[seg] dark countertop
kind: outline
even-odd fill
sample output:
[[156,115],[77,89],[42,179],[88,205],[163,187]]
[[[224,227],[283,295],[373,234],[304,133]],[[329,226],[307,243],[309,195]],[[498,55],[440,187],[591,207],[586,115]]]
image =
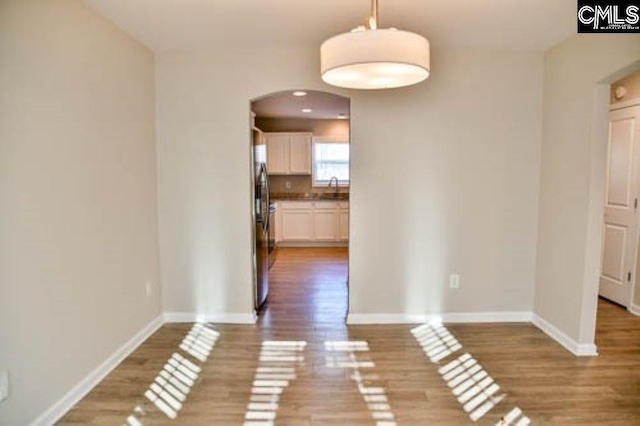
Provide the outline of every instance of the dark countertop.
[[349,201],[349,193],[341,193],[337,194],[331,193],[274,193],[269,195],[272,201]]

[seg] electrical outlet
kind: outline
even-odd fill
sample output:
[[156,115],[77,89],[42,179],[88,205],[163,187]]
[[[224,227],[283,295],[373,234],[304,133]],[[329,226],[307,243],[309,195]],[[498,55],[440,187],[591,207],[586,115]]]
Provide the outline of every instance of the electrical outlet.
[[145,291],[146,297],[150,297],[152,294],[152,289],[153,291],[152,284],[152,283],[148,281],[145,286]]
[[285,185],[286,189],[291,189],[291,183],[290,181],[286,181]]
[[451,274],[450,277],[450,287],[451,289],[455,289],[459,288],[460,282],[460,276],[457,274]]
[[9,394],[9,376],[8,371],[0,371],[0,402],[1,402],[7,398],[8,398]]

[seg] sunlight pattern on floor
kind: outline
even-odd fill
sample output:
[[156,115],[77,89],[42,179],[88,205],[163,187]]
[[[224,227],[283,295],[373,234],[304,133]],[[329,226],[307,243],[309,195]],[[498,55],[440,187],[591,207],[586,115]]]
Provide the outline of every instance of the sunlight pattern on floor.
[[201,362],[205,362],[208,358],[219,334],[215,331],[211,329],[204,324],[196,323],[187,335],[183,340],[179,347],[181,349]]
[[442,367],[438,370],[442,377],[451,389],[453,393],[473,421],[477,421],[502,400],[507,395],[503,394],[497,394],[500,388],[476,360],[467,353],[466,353]]
[[138,406],[136,406],[133,411],[133,412],[126,420],[124,426],[142,426],[143,424],[138,418],[146,415],[146,413],[142,407]]
[[347,368],[352,369],[351,379],[355,381],[357,387],[365,402],[377,426],[396,426],[394,414],[392,410],[384,387],[380,386],[369,386],[370,383],[380,379],[377,375],[373,373],[363,374],[359,369],[371,369],[375,368],[375,363],[370,360],[360,360],[357,353],[360,353],[360,357],[369,352],[369,346],[367,341],[325,341],[325,350],[329,352],[326,362],[326,366],[330,368]]
[[186,398],[198,377],[201,369],[178,353],[174,353],[165,365],[160,373],[145,393],[145,397],[154,404],[171,419],[177,418],[177,414],[181,409]]
[[531,421],[528,417],[524,415],[522,411],[517,407],[515,407],[496,424],[496,426],[507,426],[511,425],[516,426],[526,426],[530,425]]
[[462,346],[452,334],[441,324],[426,324],[411,331],[419,342],[428,358],[433,362],[436,363],[462,348]]
[[290,382],[296,379],[296,366],[305,360],[303,353],[307,345],[306,341],[264,341],[259,356],[259,364],[256,370],[252,387],[252,392],[245,416],[244,426],[266,426],[274,424],[277,414],[280,398],[285,388],[289,386]]
[[[478,421],[506,397],[505,393],[499,393],[500,387],[489,375],[479,363],[468,353],[464,353],[438,369],[439,373],[472,421]],[[462,349],[460,342],[440,323],[422,325],[410,330],[432,363],[438,364]],[[512,425],[527,426],[530,421],[517,406],[501,419],[499,425]],[[518,423],[511,423],[518,419]]]
[[[188,395],[198,378],[202,368],[178,352],[173,353],[160,372],[144,394],[145,398],[149,401],[170,419],[176,419]],[[203,364],[208,358],[219,336],[218,332],[206,324],[195,323],[179,346],[179,350]],[[147,414],[142,407],[136,406],[133,412],[126,420],[124,425],[131,426],[138,426],[143,424],[142,419]]]

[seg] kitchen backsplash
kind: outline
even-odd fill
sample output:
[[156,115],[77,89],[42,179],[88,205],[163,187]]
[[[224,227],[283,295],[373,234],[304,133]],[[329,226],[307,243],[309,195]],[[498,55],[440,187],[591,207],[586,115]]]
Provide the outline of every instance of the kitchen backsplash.
[[[312,177],[309,175],[298,176],[290,175],[286,176],[280,175],[269,175],[270,191],[271,194],[278,193],[302,193],[307,194],[333,192],[335,191],[335,186],[333,185],[330,190],[327,186],[313,187],[312,184]],[[339,193],[349,193],[349,188],[347,187],[339,187]],[[289,184],[289,189],[287,186],[287,181]]]

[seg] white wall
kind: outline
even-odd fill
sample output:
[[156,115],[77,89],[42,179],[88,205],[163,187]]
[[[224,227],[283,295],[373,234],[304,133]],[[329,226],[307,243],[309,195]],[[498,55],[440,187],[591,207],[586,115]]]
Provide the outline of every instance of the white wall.
[[540,208],[535,297],[535,313],[550,323],[578,344],[593,344],[600,261],[600,243],[602,226],[604,191],[604,175],[606,160],[608,84],[631,70],[630,65],[640,59],[640,35],[613,35],[598,34],[576,36],[547,51],[545,55],[544,92],[544,112],[541,169]]
[[[293,88],[322,89],[352,97],[352,148],[350,300],[351,313],[412,313],[514,311],[532,310],[539,179],[539,152],[542,92],[542,54],[435,50],[432,76],[422,85],[399,90],[370,92],[336,90],[320,83],[317,46],[291,47],[261,46],[247,50],[220,43],[204,51],[157,55],[157,100],[160,232],[164,307],[169,312],[195,312],[207,314],[252,312],[251,239],[249,160],[249,100],[273,92]],[[461,273],[461,288],[455,292],[448,290],[448,273]]]
[[[0,203],[0,368],[11,371],[11,396],[0,405],[0,425],[26,425],[55,402],[161,312],[155,198],[154,101],[154,55],[76,0],[5,0],[0,3]],[[146,299],[144,287],[147,280],[156,287],[153,296]]]

